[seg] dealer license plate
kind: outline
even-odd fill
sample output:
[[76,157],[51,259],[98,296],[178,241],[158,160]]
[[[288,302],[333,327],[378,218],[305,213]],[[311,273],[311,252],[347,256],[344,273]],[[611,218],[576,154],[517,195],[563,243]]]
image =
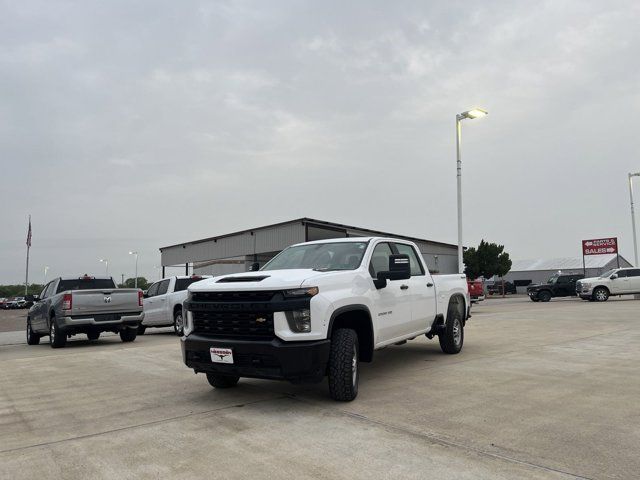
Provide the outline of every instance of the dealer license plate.
[[212,362],[217,363],[234,364],[233,357],[233,353],[231,348],[210,347],[210,353]]

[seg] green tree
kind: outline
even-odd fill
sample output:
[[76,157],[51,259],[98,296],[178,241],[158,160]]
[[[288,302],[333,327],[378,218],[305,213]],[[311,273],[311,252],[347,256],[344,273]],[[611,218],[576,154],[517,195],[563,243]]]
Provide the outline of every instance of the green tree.
[[[148,289],[149,285],[149,284],[148,280],[144,277],[138,277],[137,286],[137,288],[144,290]],[[135,278],[129,278],[125,280],[124,284],[120,284],[124,288],[135,288]]]
[[512,263],[507,252],[504,252],[504,246],[487,242],[483,238],[477,248],[471,247],[464,252],[465,274],[470,278],[474,279],[483,276],[486,280],[496,275],[501,277],[507,274],[511,267]]

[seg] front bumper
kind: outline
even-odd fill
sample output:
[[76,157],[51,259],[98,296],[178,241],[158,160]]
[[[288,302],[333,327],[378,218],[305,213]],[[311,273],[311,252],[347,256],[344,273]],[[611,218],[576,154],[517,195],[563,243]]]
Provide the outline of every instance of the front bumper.
[[[321,340],[301,342],[285,342],[277,338],[258,341],[214,338],[196,334],[192,334],[181,339],[182,354],[184,363],[196,372],[211,373],[257,378],[287,380],[296,383],[321,381],[325,375],[329,356],[330,340]],[[233,352],[234,364],[212,363],[210,352],[210,347],[230,348]]]

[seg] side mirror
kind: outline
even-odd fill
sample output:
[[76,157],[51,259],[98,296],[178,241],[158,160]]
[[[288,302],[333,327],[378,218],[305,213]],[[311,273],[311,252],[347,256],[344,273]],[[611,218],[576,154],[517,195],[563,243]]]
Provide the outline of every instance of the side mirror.
[[147,289],[146,291],[145,289],[143,292],[143,298],[149,298],[148,293]]
[[389,258],[389,270],[378,272],[377,277],[373,282],[377,289],[385,288],[387,284],[387,280],[400,280],[409,279],[411,275],[410,260],[408,255],[404,254],[397,255],[391,255]]
[[257,262],[253,262],[250,267],[250,271],[259,271],[260,267],[259,263]]
[[611,279],[613,280],[618,278],[618,275],[617,274],[613,274],[610,276],[610,280]]

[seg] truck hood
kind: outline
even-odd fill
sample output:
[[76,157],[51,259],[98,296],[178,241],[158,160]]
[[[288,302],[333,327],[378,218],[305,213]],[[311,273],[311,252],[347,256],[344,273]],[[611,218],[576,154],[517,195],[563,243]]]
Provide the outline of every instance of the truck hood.
[[588,278],[585,278],[578,280],[581,284],[592,283],[604,280],[606,280],[599,277],[592,277]]
[[305,281],[331,273],[336,272],[321,272],[310,269],[289,269],[285,270],[256,271],[219,276],[203,280],[193,284],[188,288],[189,292],[212,291],[267,290],[294,288],[300,287]]

